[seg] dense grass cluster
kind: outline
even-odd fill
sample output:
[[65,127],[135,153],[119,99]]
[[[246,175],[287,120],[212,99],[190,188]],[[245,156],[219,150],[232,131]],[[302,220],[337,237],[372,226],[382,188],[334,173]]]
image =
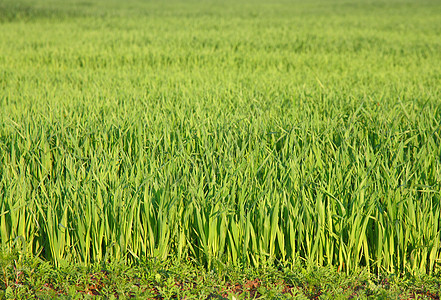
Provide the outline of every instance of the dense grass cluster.
[[441,3],[434,1],[379,0],[345,1],[179,1],[173,2],[145,1],[16,1],[8,0],[0,2],[0,238],[3,248],[25,246],[26,250],[61,265],[74,261],[87,263],[116,258],[134,259],[143,257],[192,259],[210,268],[217,265],[256,266],[273,262],[288,265],[301,262],[311,266],[332,265],[349,272],[367,266],[373,271],[433,273],[441,270],[441,18]]

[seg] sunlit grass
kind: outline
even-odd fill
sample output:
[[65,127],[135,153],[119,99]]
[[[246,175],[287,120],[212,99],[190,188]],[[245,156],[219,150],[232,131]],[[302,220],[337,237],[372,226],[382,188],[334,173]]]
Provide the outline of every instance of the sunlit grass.
[[441,143],[441,74],[440,5],[432,1],[363,1],[355,5],[339,1],[327,2],[212,2],[164,3],[133,1],[126,3],[99,1],[70,1],[43,3],[6,1],[0,7],[0,238],[3,248],[25,241],[27,250],[60,265],[73,261],[88,263],[109,259],[154,257],[163,260],[174,256],[181,260],[191,259],[209,267],[214,265],[257,266],[271,262],[287,265],[300,262],[310,266],[332,265],[349,272],[368,266],[372,271],[430,273],[441,270],[440,232]]

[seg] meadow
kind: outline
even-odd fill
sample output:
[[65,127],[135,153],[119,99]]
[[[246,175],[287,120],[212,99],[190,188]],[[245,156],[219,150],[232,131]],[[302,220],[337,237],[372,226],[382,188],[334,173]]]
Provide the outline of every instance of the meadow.
[[5,252],[14,247],[62,268],[72,263],[85,265],[119,259],[129,264],[144,259],[191,261],[208,270],[226,266],[259,268],[268,264],[290,269],[298,265],[309,267],[333,267],[348,274],[366,269],[373,274],[441,274],[441,2],[433,0],[288,1],[208,0],[170,1],[62,0],[1,0],[0,5],[0,243]]

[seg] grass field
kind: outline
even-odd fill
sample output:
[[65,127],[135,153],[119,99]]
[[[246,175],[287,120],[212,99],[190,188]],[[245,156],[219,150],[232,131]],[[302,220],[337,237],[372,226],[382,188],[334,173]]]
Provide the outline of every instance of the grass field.
[[195,262],[209,270],[219,266],[260,267],[272,264],[289,268],[299,263],[307,267],[332,266],[349,274],[366,268],[374,274],[440,274],[441,266],[441,4],[440,0],[279,1],[207,1],[1,0],[0,5],[0,239],[3,249],[17,248],[61,267],[73,263],[85,265],[120,259],[128,263],[147,258]]

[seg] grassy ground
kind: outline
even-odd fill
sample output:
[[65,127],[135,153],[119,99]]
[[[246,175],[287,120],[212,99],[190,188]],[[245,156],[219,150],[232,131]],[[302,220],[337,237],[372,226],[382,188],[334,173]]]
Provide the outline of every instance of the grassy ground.
[[73,265],[56,268],[52,264],[27,256],[20,256],[17,252],[1,256],[2,265],[0,299],[78,299],[91,298],[116,299],[136,298],[145,299],[313,299],[440,299],[441,278],[426,275],[397,277],[391,274],[379,276],[373,275],[366,270],[361,270],[350,275],[342,273],[331,267],[316,267],[308,270],[299,265],[287,267],[242,268],[223,266],[209,270],[204,267],[189,263],[184,264],[170,260],[166,263],[155,260],[140,260],[134,265],[128,266],[122,262],[109,262],[85,266]]
[[[159,260],[162,269],[171,270],[171,262],[183,266],[190,260],[207,274],[222,265],[229,270],[276,268],[294,264],[310,272],[318,267],[353,275],[369,269],[372,284],[379,284],[378,276],[439,276],[441,265],[441,37],[441,2],[433,0],[289,1],[167,1],[4,0],[0,2],[0,242],[6,254],[18,247],[29,255],[53,264],[55,274],[70,266],[95,266],[108,261],[123,262],[128,266],[153,258]],[[291,276],[281,272],[283,280]]]

